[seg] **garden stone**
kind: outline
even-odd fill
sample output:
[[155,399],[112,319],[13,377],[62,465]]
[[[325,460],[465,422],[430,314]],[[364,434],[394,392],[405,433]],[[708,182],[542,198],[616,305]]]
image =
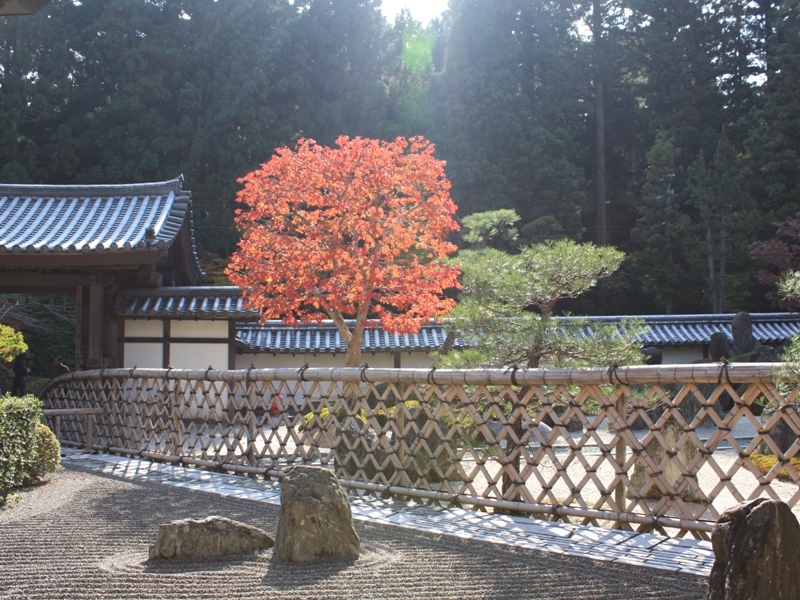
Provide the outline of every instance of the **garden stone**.
[[[703,406],[700,401],[692,391],[688,392],[678,406],[678,410],[687,422],[691,424]],[[723,419],[730,410],[734,404],[730,394],[723,392],[711,408]],[[695,386],[698,392],[707,399],[713,394],[717,386],[716,384],[698,383]],[[715,426],[713,419],[707,414],[698,425],[700,427],[706,427]],[[677,391],[678,394],[682,391],[683,385],[679,385]]]
[[[794,443],[798,439],[798,435],[786,421],[792,417],[791,411],[795,413],[795,422],[800,422],[800,407],[796,405],[785,405],[779,409],[770,403],[764,409],[761,416],[761,423],[766,424],[773,416],[777,410],[783,413],[784,416],[772,427],[769,436],[784,454]],[[758,452],[762,454],[774,455],[773,451],[764,440],[758,445]],[[794,456],[800,456],[799,452]]]
[[663,352],[659,348],[653,347],[646,347],[641,350],[642,354],[647,357],[644,364],[651,365],[659,365],[663,363]]
[[272,547],[275,541],[263,530],[219,516],[210,516],[202,520],[185,519],[171,522],[160,526],[155,544],[149,548],[149,559],[200,558],[233,554],[247,553]]
[[[541,421],[536,427],[540,437],[546,442],[550,439],[552,428]],[[538,437],[535,433],[531,433],[528,440],[528,445],[535,447],[539,447],[541,444]],[[522,427],[524,431],[528,431],[530,427],[528,422],[523,422]]]
[[713,362],[719,362],[722,358],[729,359],[735,354],[728,338],[724,333],[716,332],[711,335],[709,341],[709,356]]
[[[667,451],[675,448],[684,431],[676,419],[671,418],[661,427],[661,433],[669,448],[664,448],[657,438],[650,441],[644,449],[655,464],[657,468],[667,456]],[[685,443],[678,449],[674,458],[662,469],[669,483],[674,485],[681,475],[681,469],[673,461],[678,460],[686,467],[697,455],[697,449],[689,438]],[[630,480],[633,486],[641,493],[649,478],[644,460],[640,458],[635,463],[634,472]],[[700,502],[699,488],[695,477],[688,477],[689,483],[681,493],[681,498],[688,502]],[[646,499],[659,500],[663,495],[661,488],[655,483],[647,492],[641,495]],[[626,495],[630,498],[635,496],[629,489]]]
[[773,347],[758,344],[753,350],[750,355],[750,362],[756,362],[760,363],[765,362],[780,362],[777,351]]
[[800,598],[800,577],[797,572],[797,566],[800,562],[800,525],[788,505],[780,501],[759,498],[725,510],[712,530],[712,544],[715,555],[715,561],[708,581],[707,600],[795,600]]
[[287,471],[282,481],[281,506],[274,551],[274,555],[287,562],[309,562],[325,557],[344,556],[357,557],[360,552],[360,539],[354,528],[349,500],[346,493],[332,472],[319,467],[305,466],[295,466]]
[[350,424],[343,429],[336,428],[338,441],[336,447],[335,465],[337,469],[342,469],[350,475],[354,475],[361,469],[369,479],[373,479],[380,471],[389,479],[394,474],[395,470],[391,464],[385,464],[388,454],[383,441],[378,438],[373,431]]
[[746,312],[739,312],[733,318],[731,327],[733,340],[733,349],[735,355],[747,354],[751,353],[758,343],[752,333],[752,320],[750,314]]

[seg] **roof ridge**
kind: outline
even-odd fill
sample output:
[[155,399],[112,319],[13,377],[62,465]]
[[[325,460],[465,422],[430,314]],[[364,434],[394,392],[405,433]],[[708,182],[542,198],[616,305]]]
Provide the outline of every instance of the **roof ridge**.
[[76,197],[91,196],[95,197],[112,196],[116,197],[123,196],[163,195],[172,192],[178,193],[183,192],[183,174],[171,180],[156,182],[125,184],[63,184],[59,185],[39,184],[0,184],[0,197],[9,196],[46,197]]

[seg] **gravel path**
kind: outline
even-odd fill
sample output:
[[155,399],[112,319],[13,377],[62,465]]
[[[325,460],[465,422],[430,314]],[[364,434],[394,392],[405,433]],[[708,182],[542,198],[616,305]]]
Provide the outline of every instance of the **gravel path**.
[[198,518],[216,514],[258,526],[275,535],[279,508],[259,503],[148,483],[123,481],[71,467],[56,474],[50,483],[23,491],[18,499],[0,510],[0,599],[191,598],[233,599],[238,598],[414,598],[627,599],[668,598],[672,600],[705,598],[705,578],[453,538],[364,523],[356,523],[363,544],[358,560],[332,560],[312,565],[287,564],[272,558],[272,552],[201,561],[147,561],[147,553],[160,523],[182,518]]

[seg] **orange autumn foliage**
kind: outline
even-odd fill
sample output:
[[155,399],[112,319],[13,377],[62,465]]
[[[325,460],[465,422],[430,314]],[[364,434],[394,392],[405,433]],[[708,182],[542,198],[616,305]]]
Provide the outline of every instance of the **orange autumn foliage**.
[[[434,144],[421,137],[383,141],[342,136],[332,149],[303,138],[294,150],[282,147],[270,161],[239,181],[244,185],[237,200],[246,207],[237,211],[236,222],[244,233],[226,271],[231,281],[242,289],[245,303],[262,311],[262,320],[279,318],[290,324],[333,319],[347,345],[347,365],[358,366],[363,328],[375,326],[377,317],[388,331],[412,333],[431,318],[441,316],[453,308],[454,300],[444,297],[444,289],[458,286],[459,270],[443,260],[457,249],[446,237],[459,226],[453,218],[456,208],[449,195],[450,184],[445,175],[444,162],[434,158]],[[349,329],[347,319],[356,319]]]

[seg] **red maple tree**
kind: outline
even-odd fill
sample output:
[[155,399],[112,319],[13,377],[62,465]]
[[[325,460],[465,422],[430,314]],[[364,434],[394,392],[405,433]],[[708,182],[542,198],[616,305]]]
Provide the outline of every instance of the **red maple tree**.
[[457,249],[446,237],[459,226],[453,218],[456,208],[449,195],[450,184],[444,173],[444,162],[434,158],[434,144],[421,137],[383,141],[342,136],[331,149],[306,138],[299,141],[295,149],[280,148],[271,160],[240,180],[244,185],[237,198],[246,208],[237,210],[236,222],[244,233],[226,271],[231,281],[242,289],[245,303],[262,311],[262,320],[281,318],[288,324],[332,319],[347,345],[346,366],[359,366],[363,328],[377,326],[377,318],[389,332],[416,333],[422,323],[451,311],[455,301],[444,296],[445,289],[458,286],[459,270],[443,260]]
[[759,270],[757,275],[759,283],[771,290],[765,295],[776,308],[784,310],[796,310],[800,305],[796,300],[788,299],[781,296],[777,289],[777,283],[785,273],[798,270],[800,266],[800,225],[800,211],[795,216],[773,224],[777,229],[777,236],[766,241],[756,241],[749,246],[750,254],[753,259],[762,261],[768,268]]

